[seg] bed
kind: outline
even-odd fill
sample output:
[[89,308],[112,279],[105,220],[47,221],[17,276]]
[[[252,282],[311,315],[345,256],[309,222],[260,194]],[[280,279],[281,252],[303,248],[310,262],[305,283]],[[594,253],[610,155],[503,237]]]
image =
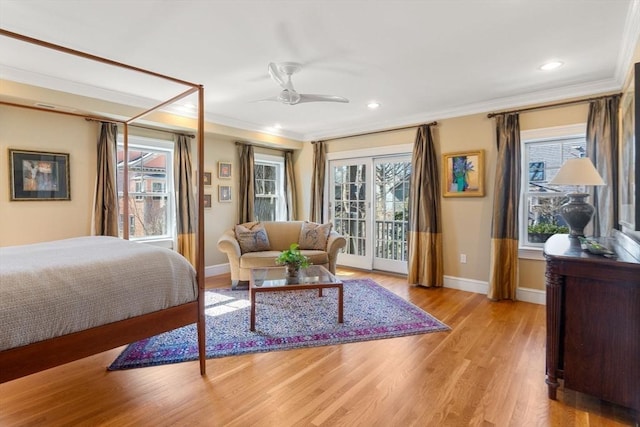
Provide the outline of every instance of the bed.
[[[90,236],[18,246],[0,248],[0,384],[43,370],[79,359],[189,324],[197,323],[200,374],[206,374],[204,295],[204,191],[204,115],[203,106],[204,88],[199,85],[70,49],[0,29],[0,35],[56,51],[169,81],[172,85],[186,86],[187,90],[128,119],[119,120],[76,112],[52,111],[45,108],[1,102],[5,105],[77,116],[87,119],[123,124],[125,152],[128,144],[128,126],[157,110],[195,93],[198,97],[197,128],[196,200],[195,255],[190,254],[194,266],[183,256],[171,250],[130,241],[128,226],[124,226],[124,239],[102,236]],[[124,198],[128,198],[128,190],[124,188]],[[124,203],[125,218],[128,204]]]

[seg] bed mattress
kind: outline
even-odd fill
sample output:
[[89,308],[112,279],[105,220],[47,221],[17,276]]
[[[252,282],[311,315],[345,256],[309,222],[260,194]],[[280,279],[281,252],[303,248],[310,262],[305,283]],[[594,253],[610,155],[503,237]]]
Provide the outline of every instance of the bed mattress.
[[93,236],[68,239],[51,242],[0,248],[0,351],[106,324],[197,300],[198,290],[195,270],[185,258],[172,250],[110,237]]

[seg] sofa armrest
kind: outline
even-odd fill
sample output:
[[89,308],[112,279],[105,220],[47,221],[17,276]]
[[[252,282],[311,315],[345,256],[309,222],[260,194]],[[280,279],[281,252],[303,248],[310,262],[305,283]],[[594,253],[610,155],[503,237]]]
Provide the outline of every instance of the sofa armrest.
[[346,239],[340,234],[336,231],[332,230],[328,238],[327,243],[327,252],[329,260],[329,271],[333,274],[335,274],[336,265],[337,261],[337,256],[340,249],[346,247]]
[[226,253],[229,261],[232,280],[239,280],[239,268],[241,253],[240,246],[236,238],[233,230],[228,230],[218,239],[217,246],[220,251]]

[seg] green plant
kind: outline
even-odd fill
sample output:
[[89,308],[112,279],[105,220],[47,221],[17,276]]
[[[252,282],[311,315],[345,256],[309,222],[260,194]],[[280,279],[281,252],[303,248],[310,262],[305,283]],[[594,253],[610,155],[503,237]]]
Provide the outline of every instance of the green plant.
[[297,243],[292,243],[288,249],[280,253],[280,254],[276,259],[276,263],[280,265],[293,265],[302,268],[307,268],[310,264],[308,257],[302,254]]
[[555,224],[547,223],[537,223],[539,224],[529,225],[527,231],[531,234],[537,233],[540,234],[565,234],[569,232],[569,228],[568,227]]

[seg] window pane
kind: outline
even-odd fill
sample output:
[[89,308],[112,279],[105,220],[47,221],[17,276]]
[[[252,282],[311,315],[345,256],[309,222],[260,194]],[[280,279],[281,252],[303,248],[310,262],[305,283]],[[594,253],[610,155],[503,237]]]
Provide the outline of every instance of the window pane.
[[584,157],[586,150],[586,142],[584,136],[576,137],[542,141],[530,141],[525,143],[524,157],[524,165],[522,173],[522,179],[526,184],[522,189],[524,193],[524,205],[522,211],[526,215],[522,218],[523,230],[523,244],[531,246],[541,246],[552,235],[558,233],[569,233],[563,218],[559,215],[558,209],[566,200],[566,193],[576,190],[572,187],[561,187],[548,184],[557,173],[563,163],[570,158]]
[[[172,186],[168,179],[168,172],[172,166],[172,153],[168,151],[146,147],[130,147],[128,156],[129,160],[128,167],[129,171],[128,182],[124,183],[124,155],[123,146],[119,144],[118,149],[117,183],[119,196],[119,208],[122,213],[124,206],[123,189],[125,184],[129,192],[128,208],[129,212],[129,232],[130,238],[169,237],[173,234],[172,216],[169,209],[172,204],[170,199]],[[124,224],[122,219],[119,223],[119,233],[122,238]]]

